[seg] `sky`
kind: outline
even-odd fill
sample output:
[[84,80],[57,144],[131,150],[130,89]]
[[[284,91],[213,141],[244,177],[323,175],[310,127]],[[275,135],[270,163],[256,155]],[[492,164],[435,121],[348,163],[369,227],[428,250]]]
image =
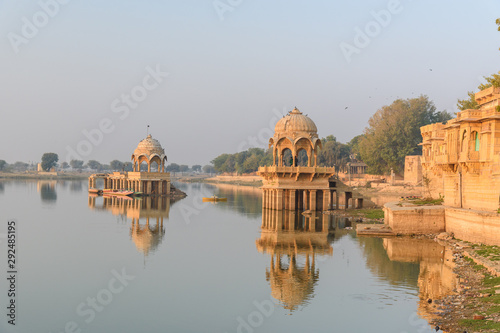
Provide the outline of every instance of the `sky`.
[[500,2],[496,0],[472,1],[450,0],[373,0],[343,1],[321,0],[302,1],[294,0],[135,0],[0,0],[0,158],[12,163],[17,161],[38,162],[45,151],[57,153],[61,162],[72,159],[95,160],[105,163],[115,159],[128,162],[136,146],[149,133],[161,142],[170,163],[205,165],[221,153],[233,153],[253,147],[266,148],[277,120],[296,106],[317,124],[319,137],[333,135],[341,142],[347,142],[364,131],[370,117],[378,110],[398,98],[411,98],[426,94],[440,110],[455,112],[457,98],[467,98],[467,91],[475,90],[484,77],[500,70],[500,35],[494,21],[500,17]]

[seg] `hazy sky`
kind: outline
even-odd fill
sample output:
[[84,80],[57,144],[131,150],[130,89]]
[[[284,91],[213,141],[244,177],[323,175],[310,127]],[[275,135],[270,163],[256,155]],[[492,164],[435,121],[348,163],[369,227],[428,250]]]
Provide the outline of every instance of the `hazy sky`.
[[398,97],[407,99],[426,93],[440,110],[456,111],[456,100],[477,87],[482,76],[500,71],[500,32],[496,31],[495,19],[500,17],[500,1],[421,0],[362,1],[302,0],[141,0],[58,0],[0,0],[0,158],[10,163],[17,161],[39,161],[44,152],[58,152],[61,161],[79,156],[84,160],[95,159],[105,163],[115,159],[128,161],[138,142],[146,136],[146,126],[150,124],[150,133],[162,143],[170,162],[182,164],[205,164],[221,153],[232,153],[254,146],[265,147],[279,115],[297,107],[316,122],[321,137],[333,134],[343,143],[362,132],[372,114]]

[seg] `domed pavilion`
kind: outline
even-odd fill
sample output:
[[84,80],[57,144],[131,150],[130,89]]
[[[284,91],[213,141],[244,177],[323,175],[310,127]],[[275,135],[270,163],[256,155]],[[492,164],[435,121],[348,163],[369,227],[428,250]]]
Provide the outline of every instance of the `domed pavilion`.
[[263,208],[282,210],[324,210],[331,209],[333,193],[336,192],[336,182],[332,178],[335,174],[335,167],[318,167],[318,153],[322,146],[321,140],[319,139],[315,122],[296,108],[277,122],[274,135],[269,141],[269,149],[273,150],[273,166],[260,167],[258,173],[263,179]]
[[[94,174],[89,177],[89,189],[95,189],[96,185],[97,179],[104,179],[104,191],[109,190],[129,190],[142,195],[170,195],[171,186],[170,173],[165,172],[165,165],[167,161],[167,156],[159,141],[155,139],[149,134],[146,138],[140,141],[131,158],[133,165],[133,171],[129,172],[124,171],[107,174]],[[147,166],[147,171],[141,171],[141,165]]]
[[153,137],[149,134],[146,139],[140,141],[132,156],[133,166],[134,172],[140,171],[140,167],[141,163],[146,162],[148,168],[148,172],[151,172],[151,164],[156,163],[158,171],[164,172],[167,159],[165,152],[158,140],[151,138]]

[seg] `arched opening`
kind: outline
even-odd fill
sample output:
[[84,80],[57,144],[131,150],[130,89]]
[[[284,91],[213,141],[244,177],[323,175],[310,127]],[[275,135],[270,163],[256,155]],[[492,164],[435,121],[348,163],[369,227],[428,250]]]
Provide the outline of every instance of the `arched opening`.
[[480,141],[479,136],[477,131],[473,131],[471,135],[471,140],[474,145],[474,151],[479,151],[480,147]]
[[282,152],[281,154],[282,158],[281,163],[282,166],[292,166],[293,164],[293,156],[292,152],[289,148],[285,148]]
[[150,163],[151,168],[151,172],[160,172],[161,170],[161,160],[159,156],[155,156],[151,158]]
[[461,145],[460,149],[462,153],[463,152],[465,147],[464,148],[464,143],[466,139],[466,134],[467,132],[468,131],[464,130],[461,141]]
[[309,157],[306,150],[305,149],[301,149],[298,151],[296,165],[301,166],[308,166],[309,164]]
[[148,165],[147,161],[144,160],[139,163],[139,171],[142,172],[147,172],[148,170]]

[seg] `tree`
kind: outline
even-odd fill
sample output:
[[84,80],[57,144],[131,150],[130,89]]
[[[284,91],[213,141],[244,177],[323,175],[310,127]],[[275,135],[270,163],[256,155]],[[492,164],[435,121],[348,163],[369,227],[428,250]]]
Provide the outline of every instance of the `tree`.
[[5,160],[0,160],[0,171],[4,171],[2,170],[6,167],[7,163]]
[[129,172],[133,171],[133,166],[132,162],[124,162],[124,171],[128,171]]
[[357,159],[362,159],[360,158],[359,149],[359,143],[361,139],[362,139],[364,135],[362,134],[357,136],[356,136],[349,142],[346,144],[350,147],[351,151],[351,154]]
[[58,155],[54,153],[44,153],[42,157],[41,166],[44,171],[49,171],[54,167],[55,167],[59,159],[58,160]]
[[[467,93],[470,98],[462,100],[458,99],[457,105],[458,109],[462,111],[468,109],[479,109],[479,106],[476,101],[474,92],[470,91]],[[500,71],[497,75],[495,73],[488,77],[485,76],[486,83],[478,85],[479,92],[492,86],[496,87],[500,87]]]
[[110,162],[110,166],[112,170],[117,171],[121,171],[123,169],[124,165],[124,163],[120,161],[116,160],[114,160]]
[[70,167],[68,163],[66,161],[62,163],[61,166],[62,169],[66,169]]
[[193,165],[192,168],[193,171],[196,172],[201,172],[202,170],[202,166],[200,165]]
[[28,169],[29,165],[29,164],[24,162],[18,161],[16,162],[15,162],[13,166],[15,170],[20,171],[26,171]]
[[181,172],[185,172],[189,170],[189,166],[187,165],[180,165],[179,167],[179,171]]
[[242,174],[243,173],[251,173],[257,171],[261,160],[259,156],[257,155],[252,155],[247,159],[246,159],[242,165],[238,169],[238,173]]
[[318,164],[321,166],[335,166],[339,171],[343,171],[347,168],[347,163],[350,161],[351,149],[348,145],[337,142],[333,136],[329,136],[326,138],[322,139],[323,148],[321,150],[318,155]]
[[102,166],[99,161],[93,160],[89,160],[87,163],[87,165],[90,169],[95,170],[101,170]]
[[203,172],[209,174],[215,173],[215,170],[213,166],[211,165],[207,165],[203,166]]
[[462,111],[468,109],[478,109],[479,107],[479,105],[475,99],[475,95],[474,92],[471,91],[467,92],[469,99],[460,100],[460,98],[457,102],[457,105],[458,109]]
[[[498,29],[496,30],[500,31],[500,18],[496,20],[496,24],[498,25]],[[499,49],[500,51],[500,48]]]
[[224,154],[220,155],[210,162],[212,163],[215,170],[219,171],[230,156],[229,154]]
[[72,169],[76,169],[81,170],[83,168],[84,162],[85,161],[79,160],[71,160],[70,163],[69,163],[72,168]]
[[405,156],[415,154],[421,154],[421,146],[417,145],[422,141],[420,127],[433,123],[446,121],[451,119],[451,115],[445,111],[437,111],[432,101],[429,100],[427,96],[419,96],[421,97],[405,100],[399,99],[395,101],[389,106],[385,106],[378,110],[369,120],[369,125],[364,132],[364,136],[360,139],[359,146],[361,158],[368,166],[371,173],[381,174],[389,172],[391,168],[396,172],[403,171]]
[[180,171],[180,167],[179,165],[175,163],[173,163],[169,164],[166,168],[166,171],[169,172],[174,172],[172,173],[178,172]]

